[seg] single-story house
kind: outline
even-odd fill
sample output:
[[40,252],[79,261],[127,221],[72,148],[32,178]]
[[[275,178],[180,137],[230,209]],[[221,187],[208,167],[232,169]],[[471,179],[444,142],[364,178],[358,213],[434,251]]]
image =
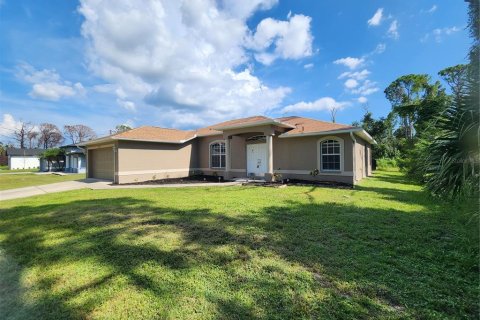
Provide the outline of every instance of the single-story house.
[[6,148],[6,154],[8,157],[8,167],[10,170],[21,169],[35,169],[40,167],[40,154],[45,150],[39,149],[30,149],[10,148]]
[[74,144],[68,145],[59,147],[64,150],[65,154],[65,166],[64,171],[74,173],[86,173],[86,164],[85,149],[81,146]]
[[274,180],[279,174],[283,178],[309,180],[328,181],[352,184],[371,174],[371,145],[376,142],[363,128],[295,116],[275,118],[255,116],[247,118],[232,120],[195,130],[182,130],[145,126],[83,143],[87,149],[87,177],[111,180],[115,183],[126,183],[160,179],[185,177],[194,174],[218,175],[228,179],[247,177],[261,177],[268,181]]

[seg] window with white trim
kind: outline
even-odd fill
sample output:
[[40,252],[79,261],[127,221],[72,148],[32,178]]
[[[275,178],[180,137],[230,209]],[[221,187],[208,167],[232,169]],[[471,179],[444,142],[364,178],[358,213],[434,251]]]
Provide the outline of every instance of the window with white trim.
[[321,171],[341,171],[341,152],[340,143],[335,140],[330,139],[322,142],[320,146],[321,160]]
[[223,142],[215,142],[210,145],[210,164],[211,168],[225,168],[226,158],[226,154],[225,143]]

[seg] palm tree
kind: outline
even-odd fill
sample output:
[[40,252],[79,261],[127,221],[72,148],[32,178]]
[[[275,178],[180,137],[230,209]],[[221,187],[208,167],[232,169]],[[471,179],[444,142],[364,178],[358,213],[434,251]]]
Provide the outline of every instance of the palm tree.
[[453,97],[452,104],[442,113],[437,121],[438,134],[433,140],[428,149],[428,153],[425,158],[426,179],[427,187],[433,194],[450,198],[457,198],[463,196],[478,196],[479,186],[480,159],[479,154],[480,143],[479,138],[479,89],[480,85],[479,78],[480,69],[479,62],[480,57],[479,38],[480,22],[478,0],[467,0],[469,4],[469,22],[470,32],[473,39],[473,44],[469,54],[470,62],[465,81],[465,86],[458,94]]

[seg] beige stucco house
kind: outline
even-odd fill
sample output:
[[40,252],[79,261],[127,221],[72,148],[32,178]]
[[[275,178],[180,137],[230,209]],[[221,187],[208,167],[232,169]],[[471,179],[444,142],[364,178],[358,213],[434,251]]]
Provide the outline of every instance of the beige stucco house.
[[221,176],[227,179],[246,177],[261,177],[270,182],[278,173],[284,178],[308,180],[330,181],[352,184],[371,174],[371,144],[375,142],[370,135],[361,128],[294,116],[273,119],[261,115],[247,118],[232,120],[196,130],[180,130],[146,126],[87,142],[87,177],[111,180],[116,183],[126,183],[160,179],[185,177],[199,172]]

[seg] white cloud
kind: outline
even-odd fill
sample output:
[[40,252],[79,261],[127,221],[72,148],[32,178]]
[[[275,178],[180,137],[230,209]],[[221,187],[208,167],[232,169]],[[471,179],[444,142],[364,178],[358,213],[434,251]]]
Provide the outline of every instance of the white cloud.
[[21,121],[16,121],[12,115],[7,113],[5,113],[1,122],[0,123],[0,135],[3,141],[6,137],[12,136],[15,130],[19,129],[21,126]]
[[366,69],[363,70],[354,72],[350,71],[348,71],[343,73],[337,78],[340,79],[347,78],[351,78],[357,80],[362,80],[366,78],[370,73],[371,72]]
[[386,49],[386,44],[384,43],[379,43],[376,47],[372,53],[376,54],[380,54],[384,52]]
[[345,66],[353,70],[362,65],[365,61],[363,57],[361,58],[345,57],[347,58],[344,58],[338,59],[334,61],[334,64],[340,64]]
[[[460,27],[459,27],[454,26],[449,28],[444,28],[440,30],[440,33],[442,33],[446,35],[450,35],[457,32],[461,30]],[[433,31],[437,30],[439,29],[436,29]]]
[[40,84],[33,84],[32,90],[29,94],[31,97],[36,98],[48,100],[57,101],[63,97],[70,97],[76,94],[75,90],[70,86],[66,85],[62,85],[57,83],[44,83]]
[[437,5],[434,4],[429,10],[427,10],[428,13],[432,13],[436,11],[437,9]]
[[250,17],[255,11],[260,10],[266,10],[270,9],[278,3],[278,0],[245,0],[241,1],[233,0],[221,0],[223,6],[228,13],[235,17],[246,18]]
[[367,22],[369,26],[379,26],[381,23],[383,15],[383,8],[379,8],[372,17]]
[[303,67],[306,69],[310,69],[314,67],[314,64],[312,63],[307,63],[309,64],[305,64]]
[[398,39],[399,38],[399,34],[398,29],[399,25],[397,20],[393,20],[389,27],[388,32],[387,30],[387,35],[392,38],[394,39]]
[[362,103],[362,104],[367,102],[369,100],[365,97],[362,96],[360,97],[356,100],[360,103]]
[[132,101],[128,101],[119,99],[117,99],[117,103],[125,109],[131,111],[136,111],[136,105]]
[[214,1],[206,0],[186,1],[161,1],[132,2],[125,0],[114,1],[82,0],[78,11],[85,17],[81,33],[87,40],[89,68],[111,86],[106,88],[99,87],[95,89],[109,92],[121,100],[133,102],[137,109],[151,105],[161,110],[161,123],[173,126],[203,125],[224,119],[264,113],[279,105],[291,89],[284,87],[268,87],[247,67],[253,56],[267,64],[277,59],[298,59],[312,54],[310,27],[310,17],[292,14],[287,21],[264,19],[255,30],[250,30],[246,21],[255,11],[271,8],[278,1],[266,0],[236,1],[232,0]]
[[22,63],[17,68],[17,77],[27,82],[32,84],[32,91],[28,94],[32,97],[47,100],[57,101],[65,97],[71,97],[79,95],[84,95],[86,91],[82,84],[78,82],[73,85],[71,82],[62,80],[59,74],[54,70],[49,69],[37,70],[32,66],[26,63]]
[[452,26],[454,27],[437,28],[428,33],[425,34],[420,40],[421,42],[425,42],[429,40],[431,37],[438,43],[442,42],[445,37],[445,36],[449,36],[461,30],[461,28],[456,26]]
[[431,34],[437,43],[443,42],[442,41],[445,36],[447,36],[451,35],[461,30],[459,27],[454,26],[452,27],[440,28],[434,29],[431,33]]
[[281,111],[283,113],[294,112],[292,113],[299,112],[306,112],[323,111],[327,111],[333,108],[340,110],[349,105],[349,102],[338,102],[334,99],[330,97],[324,97],[311,102],[304,102],[304,101],[284,107]]
[[351,95],[352,94],[356,94],[360,95],[365,96],[372,94],[380,90],[377,86],[376,82],[367,79],[359,86],[355,88],[350,90]]
[[347,89],[352,89],[358,86],[359,84],[357,80],[353,79],[349,79],[347,80],[346,80],[344,84]]
[[278,58],[289,59],[298,59],[312,55],[312,44],[313,38],[311,34],[310,27],[311,18],[303,15],[293,15],[289,14],[288,21],[281,21],[270,18],[266,18],[259,23],[254,34],[249,40],[248,47],[256,51],[255,56],[256,60],[266,65],[270,64]]
[[369,70],[365,69],[358,71],[353,70],[364,64],[369,64],[373,55],[382,53],[387,46],[383,43],[379,43],[375,49],[359,58],[348,57],[334,61],[335,64],[341,64],[351,69],[352,70],[341,73],[338,77],[338,79],[347,79],[344,83],[345,91],[350,94],[363,96],[358,98],[359,102],[366,100],[366,96],[374,93],[380,90],[377,86],[376,82],[374,82],[368,79],[371,73]]

